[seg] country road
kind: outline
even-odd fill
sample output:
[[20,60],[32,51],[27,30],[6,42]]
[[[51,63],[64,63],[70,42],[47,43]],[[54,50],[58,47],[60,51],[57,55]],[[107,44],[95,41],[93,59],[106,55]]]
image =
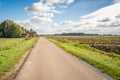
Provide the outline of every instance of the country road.
[[38,41],[33,49],[30,54],[28,58],[21,69],[17,76],[15,80],[108,80],[107,78],[100,73],[95,70],[82,62],[73,56],[67,53],[63,50],[58,47],[53,43],[42,37],[38,40]]

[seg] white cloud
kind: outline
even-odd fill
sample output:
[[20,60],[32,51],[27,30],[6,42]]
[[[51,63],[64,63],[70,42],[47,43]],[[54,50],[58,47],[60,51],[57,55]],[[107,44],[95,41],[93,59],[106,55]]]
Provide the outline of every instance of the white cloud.
[[[39,33],[47,34],[48,33],[55,33],[72,32],[78,32],[91,33],[108,34],[120,34],[120,3],[114,4],[100,9],[94,12],[87,15],[81,17],[80,19],[81,20],[76,22],[68,20],[69,21],[63,21],[56,23],[50,23],[52,22],[52,18],[56,15],[53,14],[57,13],[61,13],[61,11],[56,10],[56,6],[54,6],[54,4],[58,4],[65,3],[67,7],[67,5],[73,2],[73,0],[47,0],[46,4],[41,1],[32,5],[32,7],[27,7],[24,9],[32,14],[30,19],[23,21],[15,21],[18,23],[24,26],[26,26],[26,28],[31,28],[35,30]],[[48,25],[44,25],[44,23],[49,23]],[[60,6],[59,4],[58,7]],[[51,24],[51,27],[50,25]]]
[[114,3],[120,3],[120,0],[114,0]]
[[46,0],[46,2],[51,4],[58,3],[62,3],[66,1],[64,0]]
[[44,22],[52,22],[51,18],[47,17],[49,18],[45,17],[34,16],[29,20],[33,23],[39,23],[37,24]]
[[105,7],[96,11],[92,13],[81,17],[81,18],[85,19],[83,18],[87,18],[90,19],[88,18],[93,19],[91,18],[95,19],[99,19],[107,17],[112,18],[113,18],[118,15],[120,14],[120,2],[119,4],[115,4],[107,7]]
[[77,22],[71,21],[64,21],[57,23],[56,23],[53,25],[51,26],[55,26],[53,27],[57,26],[56,32],[62,32],[60,33],[67,32],[78,32],[91,33],[106,34],[120,34],[120,3],[116,4],[114,4],[103,8],[96,11],[92,13],[81,17],[81,20]]
[[49,4],[60,3],[64,3],[69,4],[74,2],[74,0],[47,0],[45,1]]
[[110,6],[103,8],[92,13],[81,17],[82,20],[90,23],[91,24],[96,25],[94,26],[104,27],[102,26],[107,27],[113,27],[120,26],[119,21],[120,23],[120,17],[119,19],[120,15],[120,3],[116,4],[114,4]]
[[55,7],[53,5],[43,4],[43,2],[39,2],[37,3],[33,3],[32,7],[28,8],[30,7],[26,7],[25,10],[27,11],[39,13],[42,12],[52,12],[50,11],[55,10]]
[[73,0],[67,0],[67,4],[73,3],[75,1]]
[[[24,27],[29,29],[31,28],[37,31],[37,32],[41,31],[41,32],[45,31],[45,33],[50,32],[52,33],[52,31],[56,31],[54,29],[45,25],[46,24],[51,24],[53,17],[54,19],[55,14],[61,14],[62,12],[56,9],[57,7],[61,8],[63,7],[59,7],[61,3],[65,3],[67,5],[63,5],[66,6],[74,1],[72,0],[46,0],[46,2],[43,2],[43,0],[41,0],[37,3],[33,3],[31,7],[25,7],[25,11],[27,11],[29,13],[30,17],[28,20],[20,21],[16,21],[17,23],[23,26],[26,26]],[[58,5],[53,5],[55,4],[60,4]],[[43,29],[45,28],[48,30]],[[43,26],[45,27],[42,27]]]
[[34,23],[38,24],[45,23],[52,22],[52,18],[54,17],[54,13],[58,13],[60,12],[54,9],[56,8],[52,5],[46,4],[48,3],[44,3],[41,1],[37,3],[33,3],[32,7],[26,7],[25,9],[26,11],[31,12],[32,16],[29,20],[31,22],[34,24]]

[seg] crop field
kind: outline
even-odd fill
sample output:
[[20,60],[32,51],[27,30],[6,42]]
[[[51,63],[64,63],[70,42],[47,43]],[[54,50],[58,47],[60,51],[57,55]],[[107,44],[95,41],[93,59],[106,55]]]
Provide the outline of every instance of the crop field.
[[83,37],[75,36],[69,36],[65,37],[67,36],[63,36],[61,37],[54,37],[58,40],[63,41],[69,41],[67,40],[72,41],[74,41],[78,46],[81,45],[86,46],[86,45],[94,48],[108,52],[112,52],[115,53],[120,54],[120,36],[91,36],[93,37],[89,36],[81,36]]
[[1,76],[6,72],[13,66],[16,64],[16,63],[23,55],[28,49],[32,47],[37,40],[37,38],[28,38],[30,39],[25,38],[21,38],[7,39],[2,38],[4,39],[2,39],[1,37],[0,42],[0,76]]
[[113,78],[117,80],[120,80],[120,36],[51,36],[53,37],[48,37],[49,40],[57,44],[57,45],[65,50],[70,53],[74,55],[80,59],[81,59],[92,65],[100,70],[102,71],[100,72],[106,73],[112,77]]

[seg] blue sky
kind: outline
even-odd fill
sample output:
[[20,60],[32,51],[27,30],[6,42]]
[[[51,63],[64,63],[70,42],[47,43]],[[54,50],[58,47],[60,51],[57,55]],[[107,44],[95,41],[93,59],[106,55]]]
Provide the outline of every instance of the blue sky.
[[[54,18],[54,21],[69,20],[79,20],[78,16],[79,17],[85,15],[94,11],[102,7],[108,6],[109,5],[113,3],[113,0],[75,0],[74,2],[69,5],[68,6],[66,9],[60,9],[64,12],[61,14],[56,14]],[[38,0],[0,0],[0,18],[3,20],[7,19],[16,20],[24,20],[30,17],[28,16],[26,11],[23,9],[27,6],[29,6],[30,7],[33,3],[38,2],[40,1]],[[91,5],[92,4],[94,5]]]
[[[15,21],[21,25],[26,27],[27,28],[31,28],[35,29],[38,33],[42,34],[47,34],[58,33],[56,32],[61,31],[61,33],[66,31],[68,31],[63,28],[66,27],[62,25],[62,26],[58,25],[64,23],[64,22],[78,24],[76,23],[81,23],[81,17],[85,16],[86,15],[90,14],[98,10],[115,4],[115,3],[119,3],[119,0],[0,0],[0,22],[7,19],[13,20]],[[82,28],[80,31],[79,28],[77,32],[81,32]],[[101,34],[106,32],[102,31],[104,32],[100,32]],[[55,26],[61,26],[59,27],[52,27]],[[44,29],[42,28],[46,28],[49,30]],[[88,33],[92,33],[93,32],[89,32],[89,30]],[[72,31],[72,30],[70,31],[74,32],[76,31]],[[68,29],[69,31],[70,29],[70,28]],[[33,27],[36,26],[38,27]],[[67,26],[69,26],[68,24]],[[117,34],[119,34],[118,32]],[[28,24],[30,25],[27,25]]]
[[[112,4],[113,2],[113,0],[75,0],[75,2],[69,5],[68,8],[66,8],[64,13],[60,15],[57,15],[55,20],[58,21],[63,20],[63,18],[64,17],[65,20],[72,20],[77,21],[81,18],[79,17],[90,13],[96,11],[96,10],[101,8]],[[60,16],[64,16],[62,17]],[[94,5],[91,5],[92,4]]]
[[2,20],[10,19],[13,20],[19,20],[20,18],[20,20],[28,18],[28,16],[25,10],[23,9],[27,6],[31,6],[34,2],[38,2],[38,0],[0,0],[0,18],[2,18]]

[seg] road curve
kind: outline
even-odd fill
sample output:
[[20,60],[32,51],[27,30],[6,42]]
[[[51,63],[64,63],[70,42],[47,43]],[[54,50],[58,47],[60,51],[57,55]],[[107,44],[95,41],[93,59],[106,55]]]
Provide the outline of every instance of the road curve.
[[42,37],[38,40],[38,42],[37,43],[31,52],[28,58],[21,69],[17,76],[15,80],[109,80],[106,77],[97,72],[93,69],[83,63],[76,58],[69,54],[68,54],[64,51],[51,42],[46,39]]

